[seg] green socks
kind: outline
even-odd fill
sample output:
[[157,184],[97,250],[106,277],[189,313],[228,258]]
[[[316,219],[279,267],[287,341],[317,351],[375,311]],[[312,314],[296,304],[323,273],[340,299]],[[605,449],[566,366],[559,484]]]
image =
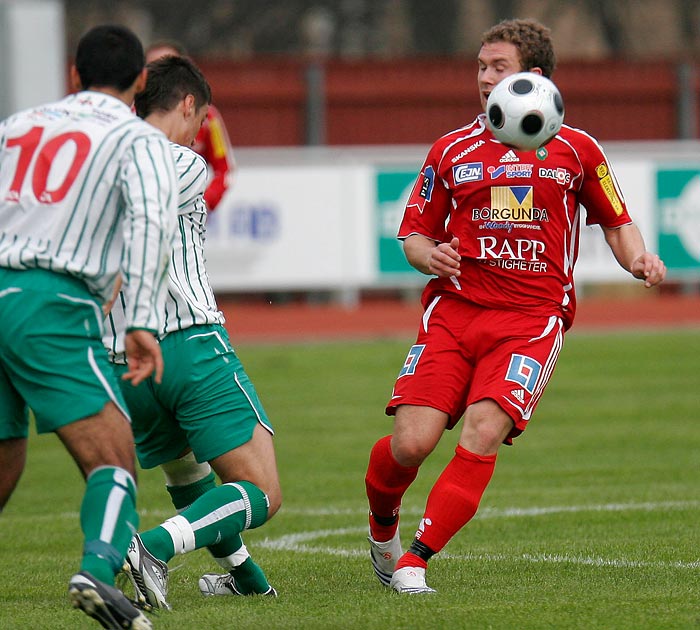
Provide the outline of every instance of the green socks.
[[141,538],[148,550],[160,560],[167,562],[177,554],[185,553],[192,550],[219,544],[224,540],[232,540],[244,530],[260,526],[266,521],[268,508],[267,496],[256,486],[248,481],[224,484],[213,488],[198,498],[180,514],[165,521],[162,525],[142,533]]
[[[245,595],[268,592],[271,587],[263,571],[253,560],[248,552],[239,533],[212,545],[208,546],[209,551],[224,570],[231,573],[235,579],[237,588]],[[216,487],[215,474],[211,473],[205,477],[191,484],[179,486],[166,486],[173,504],[180,514],[200,497]]]
[[171,497],[172,502],[178,512],[180,512],[188,507],[202,495],[216,487],[215,475],[211,471],[207,476],[191,484],[179,486],[165,486]]
[[244,595],[257,594],[262,594],[270,591],[270,586],[266,577],[262,570],[253,560],[250,555],[242,564],[234,568],[229,571],[234,578],[237,589]]
[[110,585],[114,585],[114,577],[120,570],[130,542],[138,526],[138,515],[136,511],[136,488],[133,478],[125,469],[105,466],[96,469],[88,476],[80,513],[81,526],[84,536],[83,556],[80,569],[89,572],[97,579]]

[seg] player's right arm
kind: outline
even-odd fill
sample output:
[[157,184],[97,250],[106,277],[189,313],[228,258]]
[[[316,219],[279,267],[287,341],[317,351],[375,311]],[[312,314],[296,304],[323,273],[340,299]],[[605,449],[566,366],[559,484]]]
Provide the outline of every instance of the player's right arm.
[[459,246],[459,238],[453,237],[449,242],[437,243],[433,240],[419,234],[413,234],[404,239],[404,252],[408,262],[419,271],[428,275],[435,275],[441,277],[460,276],[460,263],[461,257],[458,252]]
[[408,199],[397,237],[403,241],[404,253],[408,262],[416,269],[425,274],[443,277],[460,276],[460,268],[459,239],[446,233],[445,224],[451,210],[451,194],[440,174],[440,159],[443,152],[441,145],[437,142],[430,150]]
[[126,329],[143,329],[157,333],[161,328],[164,304],[167,288],[167,273],[174,232],[177,220],[177,179],[169,143],[162,133],[154,133],[136,138],[125,157],[122,170],[122,180],[126,203],[124,222],[124,244],[121,266],[126,302]]
[[168,269],[178,210],[178,186],[170,145],[166,137],[160,133],[151,133],[137,138],[125,155],[122,166],[122,187],[126,205],[124,221],[124,245],[121,264],[121,273],[124,281],[126,329],[127,336],[125,341],[129,371],[124,377],[136,384],[155,370],[157,381],[162,373],[162,358],[159,346],[154,336],[163,328],[164,309],[168,280]]

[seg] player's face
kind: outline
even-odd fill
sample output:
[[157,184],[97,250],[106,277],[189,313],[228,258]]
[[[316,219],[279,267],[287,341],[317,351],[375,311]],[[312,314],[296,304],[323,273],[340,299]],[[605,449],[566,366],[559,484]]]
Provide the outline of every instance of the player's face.
[[519,54],[515,45],[509,42],[495,42],[484,44],[479,51],[478,60],[478,87],[482,108],[485,110],[488,97],[494,87],[503,79],[515,73],[522,71]]
[[199,110],[193,111],[193,115],[188,122],[186,132],[186,136],[185,140],[182,144],[189,147],[193,146],[195,139],[201,128],[206,118],[208,110],[208,105],[204,104]]

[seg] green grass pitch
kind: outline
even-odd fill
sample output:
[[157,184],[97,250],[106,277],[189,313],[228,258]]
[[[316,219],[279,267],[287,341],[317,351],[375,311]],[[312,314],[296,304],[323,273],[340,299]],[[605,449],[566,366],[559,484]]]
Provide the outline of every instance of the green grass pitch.
[[[203,598],[196,587],[199,574],[217,567],[203,550],[172,560],[170,598],[174,611],[153,616],[155,629],[361,628],[420,629],[700,629],[700,330],[645,333],[570,334],[551,383],[526,433],[510,448],[501,449],[496,471],[477,515],[432,562],[427,576],[437,595],[403,598],[384,589],[374,577],[367,556],[364,475],[370,445],[392,427],[382,410],[411,340],[299,345],[244,345],[237,349],[275,425],[279,467],[285,495],[283,508],[269,524],[246,534],[246,544],[279,592],[279,598]],[[28,467],[0,522],[0,628],[46,630],[95,628],[98,624],[70,608],[66,596],[67,581],[78,565],[81,540],[77,515],[83,485],[76,468],[54,436],[31,436]],[[404,499],[401,535],[406,546],[415,531],[428,490],[450,457],[458,434],[447,433]],[[142,529],[154,526],[172,513],[159,470],[141,472],[139,502]]]

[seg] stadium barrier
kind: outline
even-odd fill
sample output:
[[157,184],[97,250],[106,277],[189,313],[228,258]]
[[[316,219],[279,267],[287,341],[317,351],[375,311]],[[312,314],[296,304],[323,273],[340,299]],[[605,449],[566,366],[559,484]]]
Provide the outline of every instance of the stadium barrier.
[[[233,185],[209,220],[206,249],[209,274],[215,290],[228,293],[267,291],[324,291],[349,292],[367,289],[419,287],[426,278],[408,266],[395,236],[403,208],[428,147],[414,145],[386,147],[350,147],[243,149],[237,151],[238,170]],[[668,265],[670,279],[685,282],[700,281],[700,143],[693,141],[678,142],[608,143],[605,148],[630,210],[650,249],[658,251]],[[581,243],[576,275],[579,284],[631,282],[631,277],[616,264],[599,228],[582,226]]]

